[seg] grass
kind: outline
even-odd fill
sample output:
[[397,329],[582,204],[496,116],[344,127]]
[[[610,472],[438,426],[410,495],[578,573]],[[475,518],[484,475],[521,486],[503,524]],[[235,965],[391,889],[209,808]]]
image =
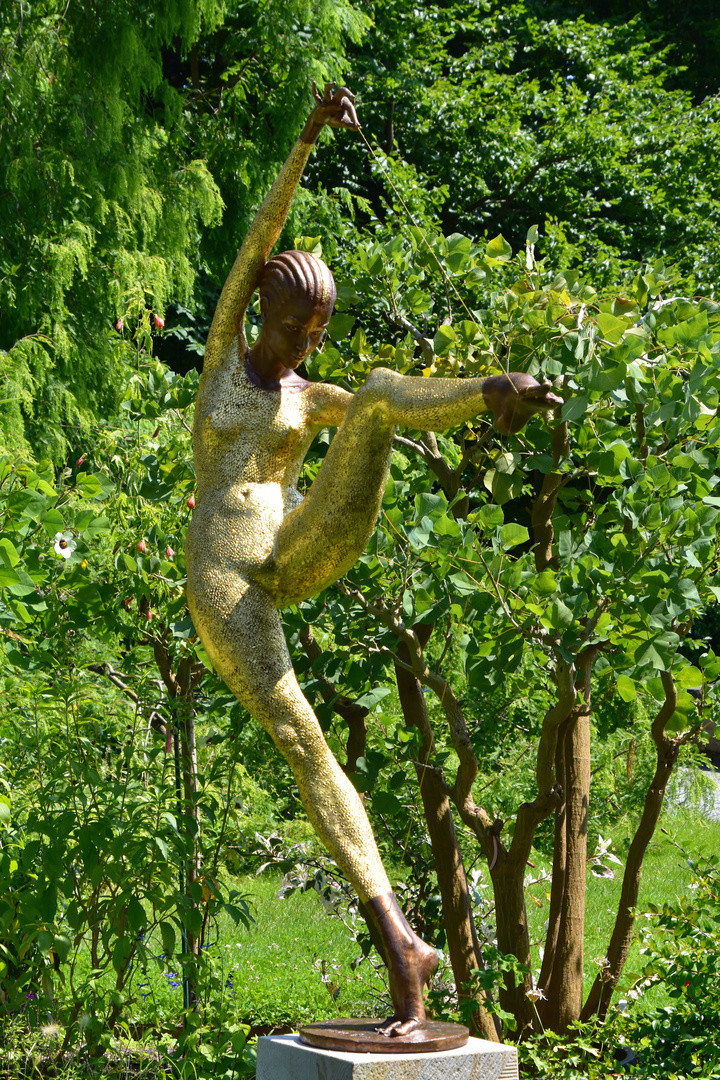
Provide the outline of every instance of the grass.
[[[278,899],[279,874],[242,878],[238,884],[250,904],[255,923],[251,928],[237,927],[226,917],[217,925],[217,938],[210,946],[222,990],[222,1010],[228,1021],[250,1025],[255,1033],[295,1028],[306,1022],[340,1016],[387,1015],[389,1003],[384,982],[368,959],[352,969],[360,951],[350,929],[326,912],[314,891]],[[657,831],[645,858],[638,909],[675,900],[688,892],[693,872],[681,848],[694,858],[720,851],[720,822],[712,822],[684,808],[667,809],[661,823],[666,832]],[[153,1049],[159,1031],[172,1032],[182,1011],[182,990],[179,973],[152,966],[134,976],[131,1032]],[[604,955],[611,933],[622,881],[622,867],[614,865],[615,880],[588,875],[585,957],[585,993],[598,971],[595,959]],[[25,1029],[25,1038],[16,1038],[12,1068],[0,1029],[0,1074],[13,1078],[46,1075],[42,1062],[52,1050],[50,1042]],[[528,888],[528,908],[536,969],[540,964],[539,946],[549,906],[550,881],[543,881]],[[133,1053],[118,1047],[117,1068],[106,1058],[103,1076],[141,1076],[152,1064],[138,1055],[137,1045]],[[623,861],[633,832],[629,822],[612,830],[612,849]],[[662,988],[652,988],[638,1005],[639,1010],[667,1003]],[[628,960],[626,980],[643,967],[638,943],[633,944]],[[537,860],[534,875],[550,869]]]
[[229,922],[220,928],[228,969],[232,974],[234,1007],[237,1017],[258,1025],[297,1027],[299,1024],[343,1015],[351,1016],[373,1015],[386,1006],[385,986],[368,959],[354,971],[350,965],[358,958],[359,950],[351,932],[339,919],[328,916],[315,892],[295,893],[284,899],[277,898],[280,879],[275,875],[243,880],[243,890],[251,901],[256,922],[253,929],[238,931]]
[[[304,1023],[339,1016],[375,1015],[389,1006],[384,984],[370,960],[364,960],[354,971],[352,965],[360,953],[351,931],[339,919],[328,916],[315,892],[293,894],[283,900],[277,897],[282,877],[270,873],[257,877],[244,878],[239,882],[255,921],[251,928],[238,927],[224,914],[217,926],[217,937],[208,945],[222,988],[222,1010],[230,1020],[264,1032],[277,1028],[294,1029]],[[137,997],[132,1012],[132,1029],[139,1030],[179,1017],[182,1007],[182,990],[180,969],[165,970],[154,964],[135,974],[131,991]]]
[[[225,989],[225,1006],[235,1019],[263,1031],[278,1027],[294,1029],[303,1023],[340,1016],[384,1015],[389,1004],[384,983],[368,959],[352,970],[360,951],[348,927],[326,912],[314,891],[277,899],[280,878],[273,874],[243,878],[239,886],[250,902],[255,924],[249,929],[235,927],[227,917],[218,925],[218,936],[212,947]],[[687,893],[693,873],[678,845],[695,857],[720,851],[720,822],[711,822],[686,810],[667,810],[661,823],[666,832],[657,831],[646,853],[638,905],[641,912],[650,904],[668,903]],[[615,880],[588,874],[585,956],[585,994],[589,989],[597,971],[596,958],[603,958],[610,938],[621,889],[623,868],[614,864]],[[137,979],[147,997],[138,999],[137,1020],[149,1024],[159,1016],[178,1016],[183,995],[178,976],[155,969]],[[536,970],[540,965],[539,945],[544,937],[544,923],[548,916],[550,880],[529,887],[528,909]],[[612,851],[623,861],[633,833],[629,822],[612,832]],[[625,972],[640,973],[643,964],[638,942],[631,947]],[[650,990],[645,1004],[664,1004],[661,989]],[[550,865],[537,861],[533,875],[549,871]]]
[[[649,845],[644,861],[637,908],[642,913],[652,904],[670,903],[687,893],[692,880],[692,870],[680,847],[692,858],[716,854],[720,849],[720,822],[709,820],[695,813],[677,808],[664,811],[660,825]],[[588,992],[599,968],[595,960],[604,958],[611,935],[621,891],[623,867],[611,864],[615,879],[599,877],[589,871],[587,880],[584,994]],[[548,916],[550,885],[549,881],[529,888],[528,914],[532,942],[535,943],[534,966],[540,967],[540,955],[536,944],[544,940],[544,923]],[[611,831],[612,851],[624,862],[634,830],[630,822]],[[624,981],[629,981],[629,975],[641,973],[643,964],[639,942],[635,941],[631,947],[625,969]],[[647,994],[643,1003],[647,1007],[666,1003],[662,990],[654,987]],[[551,865],[537,862],[534,873],[539,876],[541,870],[549,871]]]

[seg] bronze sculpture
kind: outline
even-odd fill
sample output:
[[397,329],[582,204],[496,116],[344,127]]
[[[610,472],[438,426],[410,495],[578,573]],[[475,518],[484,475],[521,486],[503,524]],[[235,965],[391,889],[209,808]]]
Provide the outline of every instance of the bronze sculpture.
[[[295,370],[320,341],[333,309],[336,288],[328,267],[310,254],[291,250],[266,261],[281,231],[305,164],[324,124],[356,130],[359,126],[350,91],[326,87],[251,227],[223,289],[208,338],[196,407],[193,437],[198,496],[186,543],[187,593],[194,624],[218,673],[248,710],[265,727],[293,769],[302,801],[316,832],[358,892],[385,947],[394,1014],[381,1028],[386,1035],[405,1036],[425,1027],[423,989],[438,965],[435,951],[414,934],[400,910],[383,867],[363,805],[327,745],[315,715],[296,681],[277,609],[316,594],[344,574],[362,553],[379,513],[396,426],[441,431],[491,407],[500,431],[516,432],[533,412],[555,408],[561,399],[527,375],[495,376],[488,379],[418,379],[376,368],[355,396],[333,385],[306,382]],[[327,425],[339,427],[311,489],[303,500],[296,487],[303,459],[314,436]],[[248,351],[244,328],[245,310],[258,286],[263,324],[257,342]]]

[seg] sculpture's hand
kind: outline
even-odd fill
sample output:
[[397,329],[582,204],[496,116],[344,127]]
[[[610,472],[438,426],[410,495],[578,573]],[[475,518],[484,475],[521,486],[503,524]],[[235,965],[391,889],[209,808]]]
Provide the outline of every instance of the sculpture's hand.
[[317,103],[311,118],[320,128],[326,124],[337,128],[341,127],[355,131],[361,128],[354,105],[355,96],[347,87],[336,87],[335,81],[325,84],[323,97],[319,92],[313,80],[313,94]]
[[554,392],[553,384],[548,382],[541,384],[531,376],[521,373],[512,373],[508,375],[492,376],[487,379],[483,388],[483,393],[489,409],[493,412],[495,425],[502,434],[513,434],[520,430],[531,416],[537,412],[550,412],[564,403],[563,398]]

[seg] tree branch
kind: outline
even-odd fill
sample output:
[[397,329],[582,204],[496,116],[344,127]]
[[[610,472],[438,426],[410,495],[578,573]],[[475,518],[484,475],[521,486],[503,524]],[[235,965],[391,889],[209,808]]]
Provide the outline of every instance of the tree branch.
[[[333,683],[325,675],[316,675],[321,684],[320,693],[326,703],[331,704],[333,709],[348,725],[347,760],[344,772],[355,772],[357,759],[365,755],[367,730],[365,719],[369,710],[339,693]],[[300,641],[307,656],[312,665],[324,654],[309,626],[305,625],[300,633]]]

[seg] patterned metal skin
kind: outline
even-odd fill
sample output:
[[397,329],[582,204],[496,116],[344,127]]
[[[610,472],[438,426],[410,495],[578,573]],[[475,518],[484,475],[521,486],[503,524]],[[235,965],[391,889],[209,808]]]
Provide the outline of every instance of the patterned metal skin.
[[[194,447],[197,481],[196,505],[186,541],[187,595],[194,623],[216,670],[252,715],[265,727],[293,769],[303,804],[319,837],[366,902],[391,892],[362,802],[325,742],[320,726],[295,677],[277,609],[317,593],[347,571],[360,555],[373,529],[381,504],[395,428],[400,425],[422,430],[443,430],[473,416],[493,404],[483,387],[497,391],[499,380],[407,378],[385,369],[375,369],[355,396],[331,385],[307,383],[289,370],[285,380],[263,380],[248,359],[243,318],[261,271],[282,228],[294,192],[323,121],[317,107],[257,215],[223,289],[209,335],[195,413]],[[303,499],[296,487],[303,459],[315,435],[325,426],[339,427],[310,491]],[[261,339],[281,311],[267,306]],[[513,393],[519,392],[506,377],[499,377]]]

